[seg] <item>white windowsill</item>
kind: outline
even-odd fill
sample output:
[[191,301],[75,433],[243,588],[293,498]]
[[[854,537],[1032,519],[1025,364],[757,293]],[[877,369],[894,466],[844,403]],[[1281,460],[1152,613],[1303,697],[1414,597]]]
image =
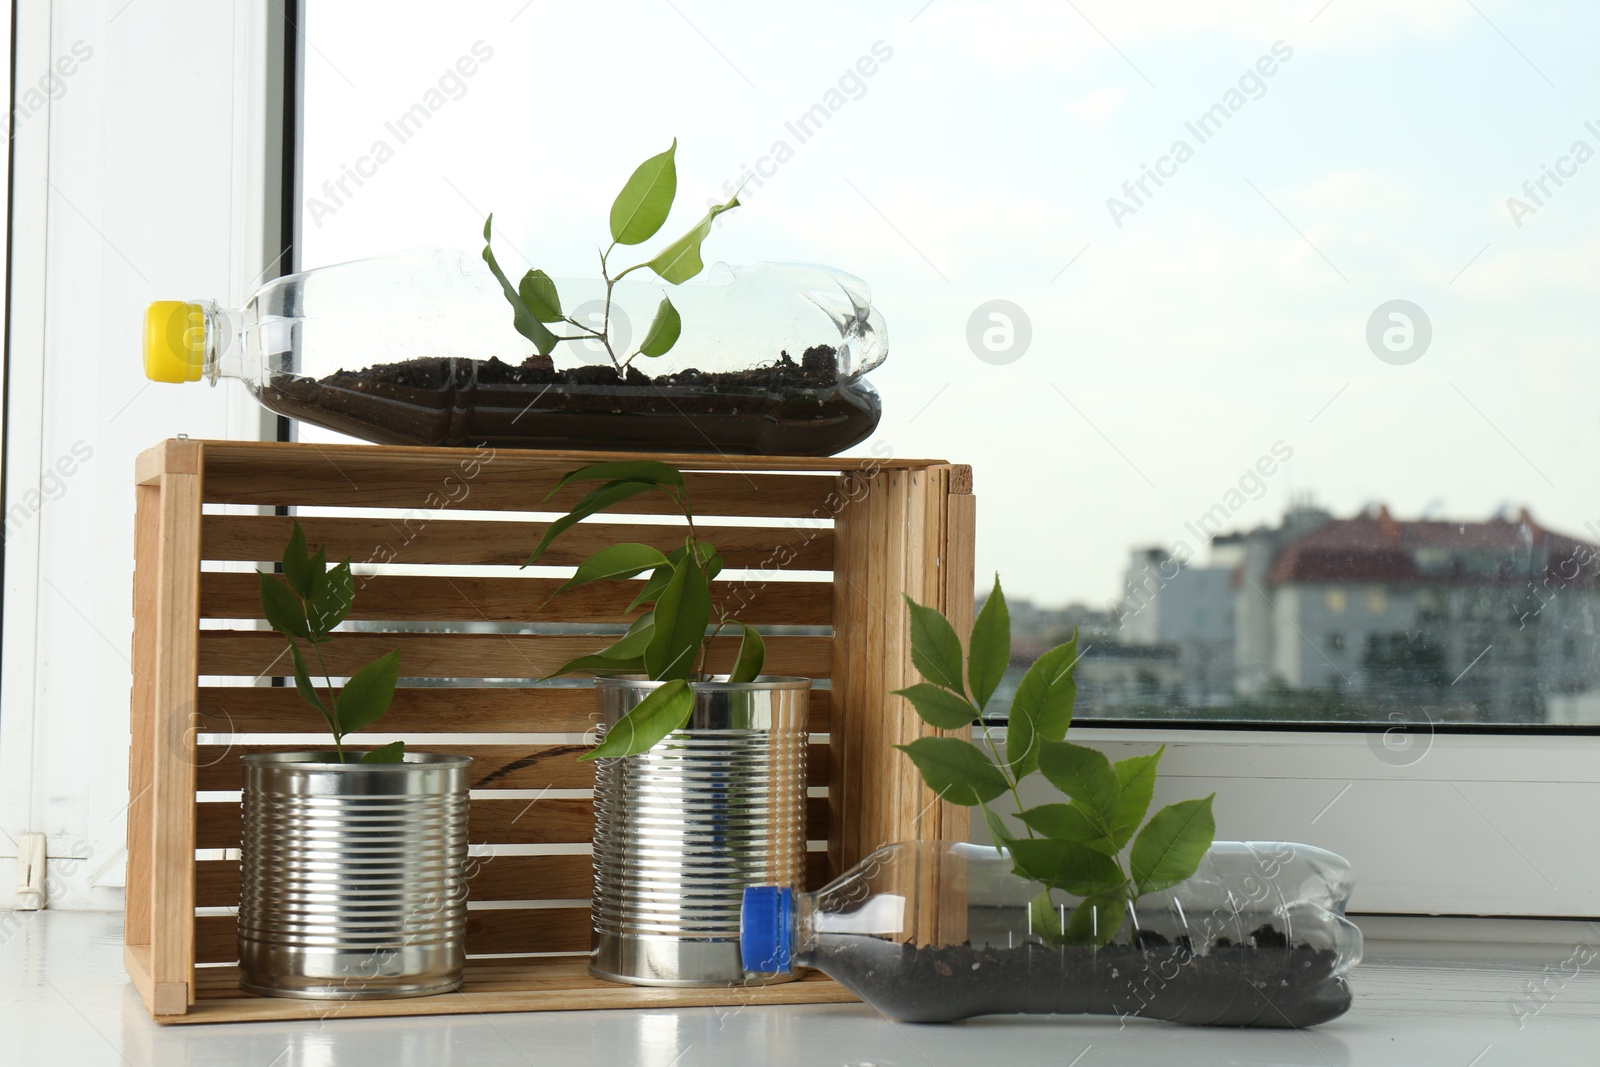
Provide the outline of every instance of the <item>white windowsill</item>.
[[[1388,1067],[1462,1067],[1591,1062],[1600,986],[1596,962],[1562,974],[1561,965],[1579,944],[1600,952],[1600,929],[1583,922],[1453,919],[1365,919],[1369,958],[1353,974],[1356,1003],[1347,1016],[1308,1032],[1212,1030],[1133,1020],[1121,1027],[1116,1019],[993,1017],[951,1026],[890,1025],[864,1005],[557,1013],[160,1028],[149,1020],[120,967],[120,917],[98,912],[33,912],[0,950],[0,1031],[7,1035],[10,1063],[147,1064],[204,1063],[212,1067],[254,1067],[271,1062],[371,1065],[467,1063],[495,1067],[536,1063],[669,1065],[828,1064],[957,1067],[987,1061],[1011,1065],[1229,1064]],[[1510,1005],[1537,1006],[1527,988],[1544,983],[1543,1007],[1518,1023]]]

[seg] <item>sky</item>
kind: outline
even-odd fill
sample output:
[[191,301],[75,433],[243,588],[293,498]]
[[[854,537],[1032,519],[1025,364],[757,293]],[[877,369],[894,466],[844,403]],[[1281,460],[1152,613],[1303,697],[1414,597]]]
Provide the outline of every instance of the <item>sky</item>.
[[[1600,77],[1588,45],[1600,38],[1600,7],[1580,3],[1441,0],[1159,0],[754,4],[682,0],[383,5],[307,0],[301,268],[433,245],[477,252],[483,214],[493,210],[506,271],[591,276],[611,201],[634,166],[678,139],[679,198],[661,239],[683,230],[760,166],[705,246],[705,262],[802,261],[837,267],[865,280],[889,329],[889,359],[869,377],[884,399],[883,423],[855,452],[941,458],[974,466],[980,586],[998,569],[1011,598],[1104,606],[1118,597],[1130,547],[1199,545],[1187,525],[1220,503],[1239,529],[1277,521],[1293,497],[1345,514],[1381,501],[1396,515],[1477,519],[1526,506],[1542,524],[1573,534],[1600,520],[1595,468],[1600,422],[1593,386],[1600,343]],[[337,204],[321,189],[384,140],[394,151]],[[384,126],[433,92],[445,103],[403,144]],[[790,126],[818,103],[830,117],[802,139]],[[987,318],[991,300],[1019,309],[1028,321]]]

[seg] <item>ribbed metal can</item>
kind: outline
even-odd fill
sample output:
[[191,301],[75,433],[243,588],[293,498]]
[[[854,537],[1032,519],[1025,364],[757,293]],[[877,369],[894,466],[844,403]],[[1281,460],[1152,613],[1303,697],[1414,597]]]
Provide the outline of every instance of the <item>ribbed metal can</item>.
[[[810,679],[765,676],[750,683],[694,682],[695,705],[689,722],[646,754],[597,761],[595,795],[593,943],[590,971],[600,977],[643,985],[684,986],[791,980],[792,976],[760,976],[742,970],[738,936],[743,888],[763,884],[804,887],[806,848],[806,753]],[[597,678],[597,698],[602,727],[610,727],[661,683],[641,680]]]
[[453,990],[461,984],[465,950],[469,756],[407,753],[403,763],[338,763],[333,752],[251,753],[243,757],[241,885],[239,916],[240,988],[257,994],[318,999],[371,999],[428,995]]

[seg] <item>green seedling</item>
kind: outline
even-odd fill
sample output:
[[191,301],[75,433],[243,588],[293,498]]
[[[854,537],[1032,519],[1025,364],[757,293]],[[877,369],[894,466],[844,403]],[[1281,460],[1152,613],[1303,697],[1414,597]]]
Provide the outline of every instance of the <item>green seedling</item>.
[[[602,323],[598,330],[565,314],[555,283],[544,270],[530,269],[514,287],[496,260],[491,247],[492,213],[485,219],[483,256],[513,310],[513,327],[534,344],[541,355],[549,356],[560,342],[600,342],[620,377],[637,356],[659,357],[673,348],[683,331],[680,314],[665,293],[636,352],[620,355],[614,348],[611,333],[612,299],[615,285],[631,273],[647,268],[662,280],[676,287],[702,271],[701,246],[719,215],[740,205],[737,196],[711,208],[696,225],[648,259],[612,274],[608,260],[619,245],[636,246],[654,237],[668,218],[677,190],[676,139],[666,151],[651,157],[637,167],[613,202],[609,217],[610,243],[600,254],[600,270],[605,289]],[[576,334],[560,336],[546,324],[575,328]]]
[[711,583],[723,567],[716,548],[698,537],[682,472],[658,461],[636,460],[597,463],[566,473],[547,497],[576,482],[600,482],[565,515],[550,524],[526,564],[534,564],[564,531],[586,518],[643,492],[661,492],[671,499],[686,519],[687,531],[683,544],[665,553],[647,544],[621,543],[605,547],[585,560],[555,594],[595,581],[625,581],[649,574],[626,611],[645,609],[621,638],[598,652],[573,659],[551,673],[550,678],[578,671],[598,675],[639,674],[664,683],[608,730],[600,744],[581,758],[621,757],[646,752],[687,721],[695,700],[689,683],[705,678],[705,664],[713,641],[727,628],[736,627],[742,636],[728,681],[751,682],[761,673],[766,651],[761,635],[713,601]]
[[[1215,834],[1211,796],[1167,805],[1147,820],[1163,750],[1114,762],[1096,750],[1065,741],[1076,698],[1077,635],[1039,658],[1020,681],[1012,705],[1002,754],[981,718],[1011,660],[1009,614],[998,577],[972,628],[965,657],[955,629],[941,613],[906,598],[910,613],[913,664],[926,681],[895,693],[908,699],[924,722],[943,730],[959,730],[977,722],[983,747],[957,737],[924,737],[899,747],[913,760],[927,785],[947,801],[980,808],[996,844],[1008,850],[1018,874],[1048,887],[1029,907],[1034,929],[1050,944],[1105,945],[1114,937],[1130,906],[1142,896],[1169,888],[1194,875]],[[1039,774],[1064,796],[1064,801],[1024,808],[1019,785],[1032,774]],[[1009,793],[1024,831],[1018,836],[990,809],[990,803]],[[1064,925],[1049,893],[1053,888],[1083,898]]]
[[[285,638],[293,667],[296,688],[302,700],[320,713],[333,735],[338,761],[345,764],[344,737],[371,725],[390,708],[398,676],[398,651],[391,651],[350,676],[342,687],[334,686],[321,649],[332,640],[332,632],[350,613],[354,600],[354,586],[349,558],[328,569],[325,547],[310,555],[301,526],[296,522],[282,558],[282,575],[259,572],[261,604],[268,623]],[[404,742],[392,742],[366,753],[359,763],[395,763],[403,761]],[[326,698],[317,690],[307,669],[302,642],[314,657],[325,685]]]

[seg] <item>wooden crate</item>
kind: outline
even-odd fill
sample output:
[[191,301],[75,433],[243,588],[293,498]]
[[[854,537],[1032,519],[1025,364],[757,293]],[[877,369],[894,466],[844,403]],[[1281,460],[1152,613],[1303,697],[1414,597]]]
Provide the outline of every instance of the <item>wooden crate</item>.
[[[572,591],[544,605],[561,578],[518,570],[548,521],[574,503],[583,486],[540,503],[561,473],[617,453],[537,452],[168,440],[138,456],[125,965],[155,1019],[170,1023],[591,1008],[818,1002],[853,999],[821,976],[770,988],[670,989],[607,984],[586,974],[592,774],[572,736],[592,728],[592,691],[531,683],[566,659],[608,644],[635,590],[617,582]],[[470,910],[467,979],[461,992],[425,998],[338,1003],[255,997],[238,990],[235,945],[239,863],[216,852],[239,847],[240,757],[244,752],[314,746],[327,736],[291,687],[267,684],[283,668],[281,637],[262,627],[256,576],[280,556],[293,520],[273,514],[223,514],[224,505],[292,506],[311,543],[362,565],[353,617],[383,629],[338,635],[328,658],[335,674],[398,647],[403,687],[372,735],[432,750],[473,754],[470,842],[502,851],[473,861],[471,883]],[[928,732],[895,689],[914,683],[901,592],[943,609],[964,634],[972,614],[974,502],[969,468],[931,461],[680,456],[658,457],[683,469],[701,533],[720,549],[727,571],[714,587],[760,627],[810,627],[813,633],[768,632],[768,671],[813,677],[812,728],[810,826],[813,888],[884,842],[966,835],[968,813],[931,795],[896,745]],[[649,493],[627,502],[628,515],[595,517],[562,536],[542,562],[569,568],[602,545],[624,538],[669,548],[681,543],[682,526],[649,523],[672,507]],[[712,650],[713,671],[731,662],[732,639]],[[524,632],[556,622],[568,632]]]

